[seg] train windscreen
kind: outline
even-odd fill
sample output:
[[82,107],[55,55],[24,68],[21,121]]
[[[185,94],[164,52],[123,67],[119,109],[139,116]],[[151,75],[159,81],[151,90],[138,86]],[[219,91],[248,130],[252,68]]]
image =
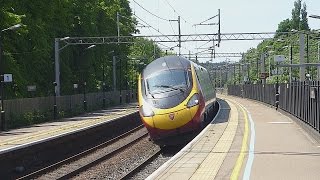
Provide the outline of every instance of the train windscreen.
[[188,71],[186,71],[181,69],[177,69],[175,70],[165,70],[150,76],[146,79],[147,91],[151,94],[156,94],[168,92],[177,90],[181,91],[185,91],[190,85],[190,81],[188,77]]

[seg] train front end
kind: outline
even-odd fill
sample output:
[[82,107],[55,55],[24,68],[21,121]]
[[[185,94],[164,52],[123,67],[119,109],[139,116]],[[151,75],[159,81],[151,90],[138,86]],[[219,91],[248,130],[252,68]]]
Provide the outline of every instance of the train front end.
[[204,102],[197,85],[197,81],[195,75],[191,62],[181,57],[171,56],[160,58],[152,62],[144,69],[139,78],[138,88],[140,113],[141,118],[145,126],[148,130],[152,140],[159,144],[165,144],[176,143],[172,140],[180,135],[199,130],[203,120]]

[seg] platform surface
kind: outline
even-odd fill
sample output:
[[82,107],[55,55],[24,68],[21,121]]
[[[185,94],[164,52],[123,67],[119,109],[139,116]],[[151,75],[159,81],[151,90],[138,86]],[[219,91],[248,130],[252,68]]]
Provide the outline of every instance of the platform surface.
[[39,142],[48,141],[53,138],[78,131],[88,128],[92,126],[96,126],[102,123],[106,123],[111,120],[115,119],[134,113],[138,112],[137,102],[129,104],[118,106],[107,109],[85,114],[83,115],[70,118],[66,118],[56,121],[35,125],[28,127],[6,131],[0,133],[0,154],[6,152],[11,151],[15,149],[27,146]]
[[276,109],[255,101],[229,96],[225,96],[219,95],[221,107],[220,112],[213,122],[206,127],[197,137],[166,163],[147,178],[150,179],[209,179],[302,179],[319,179],[320,175],[320,144],[310,136],[293,120],[276,110]]

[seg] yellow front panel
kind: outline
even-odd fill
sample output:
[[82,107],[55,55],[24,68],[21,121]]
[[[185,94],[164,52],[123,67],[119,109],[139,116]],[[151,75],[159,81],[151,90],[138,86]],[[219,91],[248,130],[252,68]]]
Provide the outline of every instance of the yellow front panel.
[[[197,112],[199,106],[198,105],[190,108],[187,108],[187,104],[190,98],[196,93],[198,93],[198,89],[197,82],[193,66],[191,66],[193,85],[191,93],[189,95],[182,103],[175,107],[168,109],[159,109],[153,108],[153,109],[155,116],[151,117],[143,117],[144,122],[150,126],[154,128],[162,129],[165,130],[178,128],[188,123],[194,117]],[[140,106],[147,103],[143,100],[143,98],[141,92],[141,76],[139,76],[139,80],[138,84],[139,90],[139,102]],[[174,118],[172,121],[169,117],[169,113],[174,113]]]
[[[198,107],[199,106],[195,106],[191,108],[190,109],[186,107],[182,110],[173,112],[175,111],[166,110],[166,114],[157,114],[153,117],[152,117],[155,128],[167,130],[169,129],[173,129],[178,128],[186,124],[191,121],[197,111]],[[174,115],[174,117],[172,121],[169,117],[169,116],[172,112]]]

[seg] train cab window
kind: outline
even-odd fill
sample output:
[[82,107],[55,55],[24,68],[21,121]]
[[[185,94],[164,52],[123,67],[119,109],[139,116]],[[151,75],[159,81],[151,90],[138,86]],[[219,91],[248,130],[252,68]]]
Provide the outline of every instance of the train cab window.
[[170,69],[172,70],[165,70],[158,73],[152,75],[146,78],[147,91],[151,94],[162,93],[173,91],[177,90],[184,91],[190,86],[190,79],[188,74],[185,70],[179,69],[174,70]]

